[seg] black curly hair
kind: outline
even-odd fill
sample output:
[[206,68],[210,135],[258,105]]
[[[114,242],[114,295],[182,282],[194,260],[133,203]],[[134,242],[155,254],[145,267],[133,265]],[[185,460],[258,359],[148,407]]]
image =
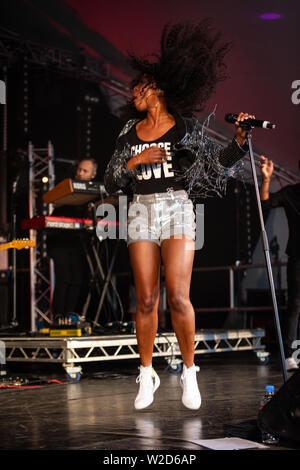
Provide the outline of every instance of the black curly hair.
[[[221,33],[213,30],[211,19],[207,18],[196,24],[185,22],[172,25],[166,24],[162,30],[160,50],[160,54],[155,54],[138,57],[132,52],[128,52],[128,61],[131,66],[138,74],[131,84],[132,88],[145,76],[151,83],[155,83],[159,89],[163,90],[167,108],[170,113],[176,113],[187,116],[203,109],[208,99],[215,90],[218,83],[226,78],[226,66],[224,58],[230,47],[230,43],[221,41]],[[131,102],[126,108],[132,118],[138,114]]]

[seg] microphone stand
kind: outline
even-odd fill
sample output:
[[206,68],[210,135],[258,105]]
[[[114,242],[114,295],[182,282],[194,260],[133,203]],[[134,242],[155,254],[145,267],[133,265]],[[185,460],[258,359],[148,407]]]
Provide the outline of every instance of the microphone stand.
[[261,234],[266,265],[269,285],[271,293],[272,298],[274,318],[276,326],[277,332],[277,336],[279,345],[281,362],[282,371],[284,382],[288,381],[287,380],[287,371],[285,361],[285,355],[283,345],[280,323],[279,317],[278,308],[276,297],[273,277],[271,264],[270,257],[270,253],[268,240],[265,228],[260,196],[257,177],[255,166],[254,154],[253,151],[252,144],[251,127],[245,126],[247,133],[247,139],[249,147],[249,151],[251,167],[255,190],[256,196],[261,229]]
[[[17,238],[17,196],[19,184],[21,177],[22,172],[26,164],[24,155],[20,155],[21,159],[21,163],[16,176],[12,184],[11,207],[10,232],[10,236],[13,240]],[[17,259],[16,248],[14,248],[12,254],[13,259],[12,262],[12,284],[12,318],[10,324],[11,328],[15,328],[19,326],[19,323],[17,317]]]

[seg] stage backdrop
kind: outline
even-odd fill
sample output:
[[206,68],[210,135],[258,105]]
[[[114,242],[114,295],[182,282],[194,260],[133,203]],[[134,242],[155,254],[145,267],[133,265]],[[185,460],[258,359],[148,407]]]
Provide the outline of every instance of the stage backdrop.
[[257,149],[281,163],[296,170],[300,159],[297,140],[300,109],[299,17],[300,5],[297,0],[286,2],[275,0],[264,1],[256,0],[240,2],[229,0],[225,3],[215,0],[200,3],[196,0],[188,0],[181,2],[177,0],[151,1],[132,0],[128,2],[117,0],[110,2],[103,0],[54,0],[47,2],[40,0],[3,0],[1,4],[1,25],[27,38],[53,46],[82,49],[95,57],[101,58],[109,67],[111,71],[126,81],[133,75],[123,56],[130,47],[140,54],[158,51],[160,34],[162,28],[165,23],[183,20],[198,21],[205,17],[211,17],[232,45],[228,60],[229,79],[219,87],[207,106],[208,113],[217,103],[217,120],[224,129],[231,132],[233,127],[223,124],[223,117],[226,112],[251,112],[258,118],[266,119],[277,124],[274,132],[257,130],[253,133]]
[[[211,121],[212,128],[228,136],[233,136],[234,128],[223,121],[226,112],[250,112],[260,119],[266,119],[276,124],[275,131],[256,129],[253,133],[255,149],[286,168],[298,171],[299,152],[297,142],[300,105],[300,84],[298,19],[300,10],[299,2],[292,0],[287,3],[255,0],[241,3],[231,0],[224,3],[214,0],[208,2],[167,0],[150,2],[133,0],[129,2],[96,0],[54,0],[47,2],[40,0],[5,0],[1,2],[0,26],[19,39],[88,55],[99,60],[107,70],[108,76],[126,86],[133,74],[125,59],[126,51],[131,48],[141,54],[159,51],[159,38],[164,23],[184,20],[197,21],[209,16],[232,44],[228,59],[229,80],[220,85],[216,93],[207,104],[206,115],[217,105],[215,120]],[[102,178],[104,170],[113,150],[115,140],[120,128],[118,111],[97,83],[61,73],[55,67],[30,64],[25,78],[24,57],[20,55],[1,59],[1,71],[8,66],[8,123],[9,189],[20,164],[17,154],[18,149],[26,150],[29,140],[37,146],[46,147],[48,139],[53,142],[56,156],[72,161],[87,155],[87,151],[99,161],[98,178]],[[240,260],[244,262],[250,261],[259,236],[258,223],[252,189],[234,182],[228,187],[227,199],[214,198],[205,202],[205,247],[195,254],[195,267],[228,265]],[[199,273],[193,277],[191,295],[195,307],[223,307],[229,304],[228,272],[207,274]],[[26,214],[26,168],[20,186],[20,217]],[[72,174],[74,167],[68,164],[56,164],[57,181]],[[202,322],[202,326],[221,325],[226,316],[217,314],[207,317],[207,325]],[[121,272],[129,268],[126,247],[120,252]],[[98,98],[94,104],[89,104],[84,100],[87,95]],[[251,218],[251,229],[247,231],[246,206]],[[28,123],[24,122],[24,102],[25,94]],[[90,122],[90,148],[87,147],[88,121]],[[24,90],[24,78],[28,79],[28,89]],[[126,288],[123,299],[126,305]]]

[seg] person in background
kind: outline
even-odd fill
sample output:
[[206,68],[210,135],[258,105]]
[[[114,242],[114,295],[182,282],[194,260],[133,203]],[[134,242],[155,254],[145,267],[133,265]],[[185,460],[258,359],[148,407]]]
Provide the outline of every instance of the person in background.
[[[82,297],[88,274],[88,267],[82,237],[85,235],[76,230],[58,230],[54,229],[47,232],[47,249],[49,257],[53,259],[55,277],[52,306],[52,313],[54,320],[60,317],[66,317],[72,313],[76,313],[82,301]],[[88,205],[87,204],[79,206],[66,205],[55,208],[51,215],[59,217],[84,218],[89,218]],[[91,158],[85,158],[79,162],[76,171],[75,180],[90,180],[94,179],[97,173],[97,162]]]
[[[282,207],[284,208],[288,223],[289,235],[286,250],[288,256],[287,269],[287,282],[288,294],[287,311],[282,320],[282,332],[287,371],[297,370],[299,368],[293,356],[293,342],[297,339],[297,335],[299,323],[300,305],[300,183],[286,186],[276,192],[270,193],[270,183],[274,168],[273,161],[264,156],[261,156],[261,166],[262,180],[260,188],[260,195],[263,209]],[[300,160],[299,162],[299,171],[300,169]]]

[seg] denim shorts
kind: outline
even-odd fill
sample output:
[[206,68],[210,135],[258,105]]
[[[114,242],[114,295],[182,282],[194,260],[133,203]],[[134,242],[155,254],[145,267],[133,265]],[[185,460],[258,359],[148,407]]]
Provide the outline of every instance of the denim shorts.
[[179,239],[185,236],[195,240],[195,232],[196,226],[194,209],[192,201],[189,199],[186,191],[182,190],[174,191],[173,190],[163,193],[155,193],[147,195],[134,195],[132,201],[129,206],[128,213],[127,245],[139,241],[152,241],[160,246],[163,240],[173,237]]

